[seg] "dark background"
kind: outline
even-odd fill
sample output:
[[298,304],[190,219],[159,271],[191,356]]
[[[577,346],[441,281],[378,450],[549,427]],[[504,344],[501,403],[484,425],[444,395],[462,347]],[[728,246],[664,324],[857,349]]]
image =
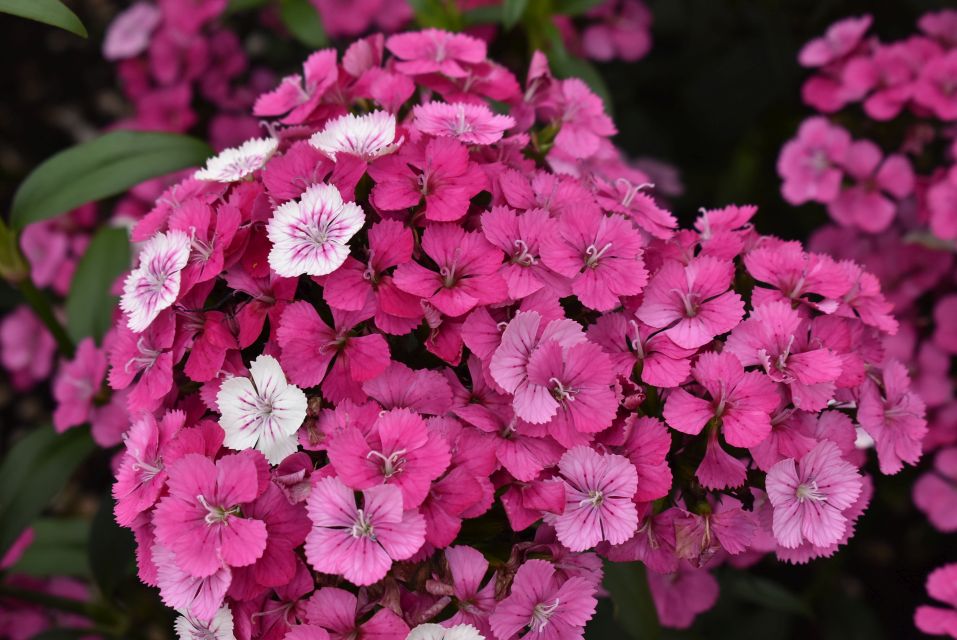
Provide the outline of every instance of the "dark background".
[[[649,0],[654,19],[652,52],[635,64],[616,63],[599,66],[612,95],[619,145],[633,156],[652,156],[678,167],[685,192],[674,200],[675,210],[686,224],[700,208],[735,203],[759,204],[758,227],[763,231],[801,240],[828,219],[820,206],[791,207],[781,200],[775,166],[778,150],[810,112],[800,101],[800,86],[807,73],[796,64],[797,49],[837,19],[870,11],[875,17],[874,31],[887,40],[912,34],[919,14],[955,3],[926,0]],[[753,570],[791,593],[810,607],[810,615],[788,604],[788,598],[745,587],[720,570],[722,597],[717,608],[700,618],[693,631],[666,637],[713,638],[891,640],[920,637],[911,624],[915,607],[926,600],[923,583],[927,572],[945,562],[957,560],[954,539],[936,533],[913,507],[909,489],[919,472],[910,468],[891,478],[878,477],[874,502],[860,523],[852,544],[832,558],[796,568],[765,560]],[[111,65],[100,57],[99,46],[111,15],[129,4],[113,0],[79,0],[69,3],[91,32],[87,42],[60,30],[0,15],[0,209],[6,212],[18,181],[43,159],[128,113]],[[0,450],[18,425],[34,424],[50,400],[41,394],[16,394],[0,381]],[[588,638],[624,638],[611,620],[605,602]],[[110,479],[90,468],[82,479],[99,492]],[[0,290],[0,310],[16,302],[11,292]],[[286,59],[289,69],[298,65],[306,50],[294,47],[296,54]],[[104,454],[90,463],[106,468],[108,458]],[[511,46],[506,38],[498,46]]]

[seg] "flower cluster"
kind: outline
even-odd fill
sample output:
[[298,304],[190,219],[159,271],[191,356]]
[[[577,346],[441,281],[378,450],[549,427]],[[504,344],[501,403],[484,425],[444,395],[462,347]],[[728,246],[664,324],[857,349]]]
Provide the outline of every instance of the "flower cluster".
[[[842,112],[839,125],[823,114],[807,120],[781,153],[778,168],[783,179],[782,194],[791,203],[817,202],[825,204],[837,225],[817,231],[810,245],[835,257],[858,261],[878,277],[900,323],[900,332],[884,341],[886,357],[908,364],[908,370],[898,366],[898,378],[913,377],[915,399],[927,408],[929,428],[920,445],[926,452],[938,449],[931,468],[914,484],[914,501],[939,531],[957,532],[957,457],[957,406],[951,374],[957,343],[952,314],[957,310],[953,242],[957,237],[957,143],[954,126],[957,114],[957,11],[930,12],[918,20],[919,34],[889,44],[867,36],[871,16],[846,19],[832,26],[824,36],[805,45],[799,61],[816,72],[804,85],[804,101],[825,115],[837,112],[849,105],[858,104],[862,112]],[[935,609],[922,606],[917,615],[917,624],[924,632],[957,634],[957,628]],[[929,581],[930,596],[953,603],[954,573],[941,568]],[[881,133],[880,139],[853,139],[851,130]],[[873,121],[895,125],[875,127]],[[871,418],[860,416],[862,426]]]
[[675,218],[655,200],[647,176],[629,166],[610,141],[616,130],[600,99],[579,79],[554,79],[544,56],[536,53],[523,86],[473,36],[429,30],[359,39],[339,59],[331,49],[313,53],[302,70],[256,100],[253,113],[270,119],[270,135],[224,151],[192,176],[170,188],[132,232],[141,249],[137,266],[125,280],[119,320],[107,340],[110,384],[133,416],[114,485],[116,520],[136,533],[140,576],[180,613],[180,637],[326,638],[371,635],[383,638],[580,638],[595,609],[602,574],[600,559],[645,562],[660,617],[670,626],[686,626],[718,596],[710,569],[726,562],[746,563],[770,552],[791,563],[829,555],[850,538],[871,494],[860,441],[873,439],[882,471],[892,473],[919,458],[925,411],[900,363],[885,356],[881,340],[898,329],[875,278],[854,262],[835,260],[753,230],[754,206],[703,210],[693,228],[678,230]]

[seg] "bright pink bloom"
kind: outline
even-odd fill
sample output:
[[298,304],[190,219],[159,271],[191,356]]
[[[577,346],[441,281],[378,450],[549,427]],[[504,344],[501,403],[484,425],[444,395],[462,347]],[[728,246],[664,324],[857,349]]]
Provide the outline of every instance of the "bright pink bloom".
[[858,181],[857,185],[843,189],[837,197],[829,203],[828,209],[833,218],[845,226],[856,226],[867,232],[876,233],[884,230],[890,225],[897,210],[897,205],[884,194],[890,194],[899,200],[910,194],[914,187],[914,175],[910,163],[903,155],[895,154],[883,158],[880,149],[867,139],[851,143],[844,161],[844,167],[848,174]]
[[862,40],[864,35],[872,23],[872,16],[866,14],[860,17],[847,18],[831,25],[824,36],[813,40],[804,45],[799,55],[799,62],[806,67],[821,67],[840,59],[852,52]]
[[315,592],[304,605],[305,617],[308,623],[326,629],[331,640],[381,640],[404,639],[409,632],[409,628],[401,618],[389,609],[379,608],[372,616],[360,623],[372,605],[360,602],[356,596],[348,591],[333,587],[322,587]]
[[191,575],[201,578],[212,576],[224,566],[246,566],[252,564],[263,554],[267,540],[266,524],[261,520],[247,517],[242,513],[243,505],[256,499],[266,488],[260,484],[255,451],[224,456],[216,462],[198,454],[187,454],[167,469],[169,495],[159,501],[154,514],[154,526],[157,540],[175,554],[177,566]]
[[629,459],[636,469],[638,478],[638,486],[634,497],[637,502],[649,502],[666,496],[672,485],[672,474],[667,461],[667,457],[671,446],[671,436],[665,425],[659,420],[650,416],[636,417],[632,415],[625,419],[625,425],[629,432],[619,451]]
[[150,553],[151,561],[156,567],[156,581],[163,603],[201,621],[213,619],[220,608],[231,582],[231,569],[227,566],[221,566],[208,576],[198,577],[182,569],[176,555],[158,542],[152,545]]
[[957,239],[957,167],[952,167],[950,171],[940,180],[934,183],[927,191],[927,205],[930,215],[930,228],[936,236],[948,240]]
[[858,422],[875,441],[881,473],[894,474],[901,470],[904,464],[916,464],[922,453],[922,441],[927,432],[924,402],[910,388],[910,379],[906,368],[902,363],[892,360],[884,366],[880,383],[872,379],[866,380],[861,387],[858,410]]
[[100,410],[98,400],[102,397],[101,393],[107,370],[107,358],[104,350],[98,348],[92,338],[86,338],[77,345],[76,355],[72,361],[64,361],[61,365],[53,384],[53,394],[57,404],[53,417],[54,425],[59,433],[88,421],[95,421],[95,416]]
[[504,132],[515,125],[514,119],[508,116],[494,114],[486,105],[460,102],[452,104],[437,102],[431,102],[423,105],[418,105],[413,109],[414,125],[418,130],[429,135],[450,137],[467,144],[488,145],[500,140]]
[[163,310],[171,306],[176,300],[180,293],[181,272],[187,265],[190,253],[190,237],[181,231],[171,231],[156,235],[145,244],[139,256],[139,266],[128,275],[124,283],[124,292],[120,302],[120,307],[128,316],[127,326],[136,333],[141,333],[150,325]]
[[925,514],[936,529],[945,532],[957,532],[957,448],[946,448],[936,454],[933,468],[921,476],[914,485],[913,498],[916,505]]
[[683,629],[690,627],[697,615],[711,608],[718,601],[719,589],[718,581],[706,570],[695,568],[688,563],[682,562],[674,573],[664,574],[653,572],[648,573],[648,583],[660,622],[668,628]]
[[606,313],[598,318],[596,322],[588,327],[587,334],[589,340],[599,345],[611,358],[616,371],[621,376],[630,377],[637,366],[640,370],[640,377],[643,382],[656,387],[676,387],[686,380],[691,370],[690,356],[694,355],[694,350],[678,347],[668,336],[621,313]]
[[486,305],[504,300],[505,286],[497,272],[502,260],[502,253],[477,232],[467,232],[458,225],[448,224],[432,224],[425,230],[422,240],[422,250],[438,265],[438,274],[413,261],[398,266],[394,274],[394,282],[399,289],[427,300],[444,314],[454,317],[463,315],[477,305]]
[[795,548],[805,540],[818,547],[825,547],[839,541],[845,533],[849,521],[844,512],[855,503],[862,491],[862,480],[855,467],[843,459],[837,446],[831,441],[823,441],[797,461],[791,458],[780,461],[769,470],[766,481],[768,497],[773,507],[773,532],[780,545],[786,548]]
[[957,93],[954,89],[957,84],[957,50],[952,50],[931,60],[923,66],[914,91],[914,101],[930,110],[940,119],[946,121],[957,120]]
[[797,137],[786,143],[782,149],[777,166],[778,173],[783,179],[782,194],[787,201],[795,205],[811,201],[826,203],[833,201],[839,193],[843,173],[841,168],[852,141],[846,130],[830,124],[825,118],[815,117],[805,121],[798,130]]
[[773,385],[764,374],[756,372],[745,372],[739,360],[729,353],[705,352],[698,357],[692,375],[711,399],[706,399],[694,396],[683,388],[676,389],[669,395],[665,405],[664,416],[669,426],[683,433],[698,434],[711,419],[719,419],[726,441],[734,447],[752,447],[765,439],[771,430],[770,414],[778,405],[778,394]]
[[928,576],[926,587],[929,596],[943,604],[946,607],[926,605],[918,607],[915,614],[915,625],[924,633],[936,635],[948,635],[953,638],[957,638],[957,564],[949,564],[938,568]]
[[442,415],[452,407],[452,392],[446,379],[438,372],[426,369],[413,370],[401,363],[393,362],[383,374],[363,384],[363,390],[386,410],[400,408],[405,408],[418,413],[433,415]]
[[420,31],[393,35],[386,40],[386,48],[400,60],[395,65],[397,71],[413,75],[439,73],[452,78],[460,78],[468,75],[470,66],[483,62],[486,58],[486,44],[482,40],[463,34],[455,34],[435,29],[427,29]]
[[594,615],[596,606],[595,587],[582,577],[573,577],[563,581],[558,578],[555,567],[545,560],[531,559],[520,566],[512,583],[510,595],[500,602],[490,617],[491,628],[497,638],[513,638],[524,629],[528,629],[522,637],[531,640],[582,640],[585,623]]
[[642,257],[643,238],[627,219],[620,215],[605,216],[597,208],[587,207],[577,212],[564,214],[558,222],[556,235],[548,235],[543,238],[541,249],[543,263],[555,272],[572,280],[571,289],[585,306],[600,311],[610,311],[620,304],[619,296],[638,295],[648,280]]
[[318,571],[342,576],[358,586],[370,585],[380,580],[388,573],[393,561],[407,559],[417,552],[425,541],[425,521],[416,510],[403,510],[402,494],[399,488],[389,485],[374,486],[362,492],[363,504],[359,508],[352,490],[336,477],[325,477],[315,484],[307,502],[308,514],[314,525],[306,540],[305,551],[310,564]]
[[589,17],[601,20],[587,26],[582,34],[582,45],[587,56],[596,60],[607,61],[617,58],[625,61],[634,62],[644,57],[651,48],[651,32],[652,14],[641,0],[622,0],[618,2],[602,3],[588,13]]
[[555,140],[555,148],[577,159],[588,158],[598,151],[602,140],[617,133],[614,123],[606,113],[601,98],[594,94],[583,81],[577,78],[568,78],[560,82],[545,110],[547,115],[561,126]]
[[[752,294],[752,305],[756,306],[772,300],[781,300],[804,303],[826,313],[833,313],[839,305],[837,300],[849,292],[853,283],[848,272],[830,256],[805,252],[798,242],[777,242],[767,244],[745,254],[744,263],[747,270],[758,282],[770,284],[772,288],[755,287]],[[817,302],[807,299],[808,295],[825,299]]]
[[425,217],[434,221],[453,221],[462,218],[469,209],[470,199],[486,188],[487,179],[478,164],[470,160],[467,148],[453,138],[441,137],[415,144],[407,143],[398,154],[388,156],[369,167],[369,174],[376,183],[370,198],[376,208],[385,211],[399,211],[417,206],[421,200],[425,198]]
[[558,539],[571,551],[584,551],[595,546],[603,540],[613,544],[619,544],[633,537],[638,524],[638,518],[632,498],[637,490],[638,476],[635,468],[625,457],[613,454],[601,454],[588,447],[579,446],[565,453],[559,463],[559,475],[565,488],[565,507],[562,515],[546,517],[546,521],[555,527]]
[[265,492],[254,501],[243,507],[243,516],[264,522],[267,534],[267,543],[261,557],[255,561],[252,565],[233,569],[233,586],[241,580],[251,580],[264,587],[280,587],[289,583],[295,576],[297,569],[297,557],[295,550],[302,545],[311,527],[303,504],[291,504],[287,499],[282,489],[275,482],[270,482]]
[[115,500],[114,511],[117,522],[123,526],[130,526],[138,515],[154,505],[164,489],[167,473],[163,458],[164,448],[184,425],[186,415],[181,411],[167,412],[161,421],[157,421],[151,413],[143,413],[133,423],[124,439],[126,451],[121,460],[112,491]]
[[699,256],[686,265],[673,261],[666,262],[652,278],[644,293],[643,301],[636,314],[642,322],[659,329],[680,347],[692,349],[705,345],[718,335],[728,332],[739,323],[743,315],[743,301],[738,294],[730,290],[734,271],[733,263],[706,256]]
[[469,624],[473,625],[487,636],[491,635],[488,619],[496,604],[494,580],[490,580],[482,587],[490,563],[482,553],[468,546],[455,546],[447,548],[444,553],[452,580],[452,594],[458,611],[447,621],[447,625]]
[[171,311],[163,312],[143,333],[136,334],[124,324],[118,325],[109,348],[110,368],[108,378],[111,388],[118,391],[132,386],[128,397],[128,405],[131,411],[154,410],[173,385],[173,355],[172,351],[175,335],[175,317]]
[[288,124],[299,124],[307,120],[316,109],[326,91],[336,83],[338,76],[338,71],[336,63],[337,53],[332,49],[324,49],[311,54],[303,64],[303,75],[296,74],[284,77],[277,88],[258,97],[253,108],[253,114],[260,117],[274,117],[283,116],[281,122]]
[[429,430],[421,417],[405,409],[396,409],[384,414],[375,422],[370,433],[366,434],[354,427],[346,427],[333,435],[328,446],[328,453],[331,465],[339,478],[353,489],[366,489],[382,484],[397,486],[401,490],[403,505],[406,510],[418,507],[427,496],[431,483],[442,475],[450,463],[449,446],[441,436]]
[[540,209],[531,209],[520,214],[505,206],[497,206],[482,214],[482,230],[486,239],[506,254],[506,261],[500,268],[500,273],[507,283],[509,297],[518,300],[538,291],[547,286],[557,286],[557,278],[548,268],[543,265],[540,256],[542,239],[554,232],[548,212]]

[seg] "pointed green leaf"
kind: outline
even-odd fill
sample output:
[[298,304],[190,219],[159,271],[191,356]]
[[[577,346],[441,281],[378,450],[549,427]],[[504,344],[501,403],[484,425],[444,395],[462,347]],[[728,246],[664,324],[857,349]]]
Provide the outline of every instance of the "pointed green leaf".
[[113,311],[116,305],[116,297],[109,292],[117,277],[130,267],[130,247],[126,230],[121,228],[102,227],[95,235],[78,265],[72,280],[66,304],[67,318],[67,328],[72,339],[77,342],[91,335],[98,343],[111,325]]
[[528,6],[528,0],[505,0],[502,5],[502,22],[506,29],[511,29],[520,21]]
[[583,14],[589,10],[596,7],[606,0],[554,0],[553,9],[555,14],[566,15],[571,16]]
[[38,577],[61,575],[80,577],[87,577],[91,574],[87,556],[87,542],[90,531],[90,521],[78,518],[41,518],[33,523],[34,539],[14,566],[11,571]]
[[212,151],[204,142],[190,137],[174,134],[150,132],[116,131],[58,153],[38,166],[21,184],[14,198],[11,215],[12,226],[18,230],[30,223],[55,217],[83,204],[119,194],[144,181],[182,169],[202,164]]
[[112,497],[106,495],[101,498],[100,506],[90,528],[88,548],[89,552],[89,565],[101,593],[108,598],[112,595],[124,580],[134,575],[136,569],[135,556],[135,543],[132,533],[127,529],[121,527],[114,521]]
[[768,579],[746,573],[735,573],[727,575],[723,585],[733,597],[758,605],[764,609],[776,611],[780,613],[795,614],[809,617],[813,615],[809,606],[797,596],[782,586]]
[[293,36],[303,44],[311,48],[319,48],[327,46],[329,41],[328,36],[323,28],[319,14],[315,7],[307,0],[281,0],[280,15],[284,24]]
[[604,567],[605,573],[603,585],[610,594],[614,607],[614,617],[623,629],[635,640],[657,640],[661,635],[661,628],[658,620],[657,613],[651,594],[644,565],[638,562],[625,563],[605,562]]
[[88,34],[86,29],[78,17],[66,6],[58,0],[0,0],[0,13],[6,13],[46,24],[63,29],[86,39]]

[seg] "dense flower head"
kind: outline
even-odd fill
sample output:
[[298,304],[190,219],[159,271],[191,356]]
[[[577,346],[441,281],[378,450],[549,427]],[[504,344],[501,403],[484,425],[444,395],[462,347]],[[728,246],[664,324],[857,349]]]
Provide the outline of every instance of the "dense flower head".
[[[64,366],[60,388],[63,429],[94,410],[103,374],[132,417],[115,485],[117,520],[137,532],[141,576],[180,612],[180,633],[222,637],[269,617],[276,638],[490,639],[578,640],[594,612],[602,571],[600,558],[644,561],[663,621],[681,627],[713,603],[717,587],[708,570],[732,556],[773,552],[795,562],[832,553],[847,540],[869,497],[859,468],[869,456],[854,448],[855,424],[874,437],[882,471],[916,461],[924,417],[906,374],[885,358],[879,343],[897,327],[875,278],[852,261],[837,261],[754,230],[752,206],[704,210],[692,228],[680,230],[666,202],[609,142],[616,129],[600,98],[580,79],[556,80],[538,55],[524,93],[512,73],[488,59],[485,43],[471,36],[431,30],[358,40],[340,61],[332,49],[312,54],[300,76],[286,78],[256,101],[256,113],[271,118],[269,140],[240,145],[168,191],[133,231],[146,241],[103,352],[85,343],[90,364]],[[697,590],[691,610],[676,611],[682,588]],[[467,547],[460,536],[477,530],[494,532]],[[495,82],[466,83],[494,68]],[[491,562],[493,548],[506,550],[507,562]],[[602,172],[574,169],[595,161]]]

